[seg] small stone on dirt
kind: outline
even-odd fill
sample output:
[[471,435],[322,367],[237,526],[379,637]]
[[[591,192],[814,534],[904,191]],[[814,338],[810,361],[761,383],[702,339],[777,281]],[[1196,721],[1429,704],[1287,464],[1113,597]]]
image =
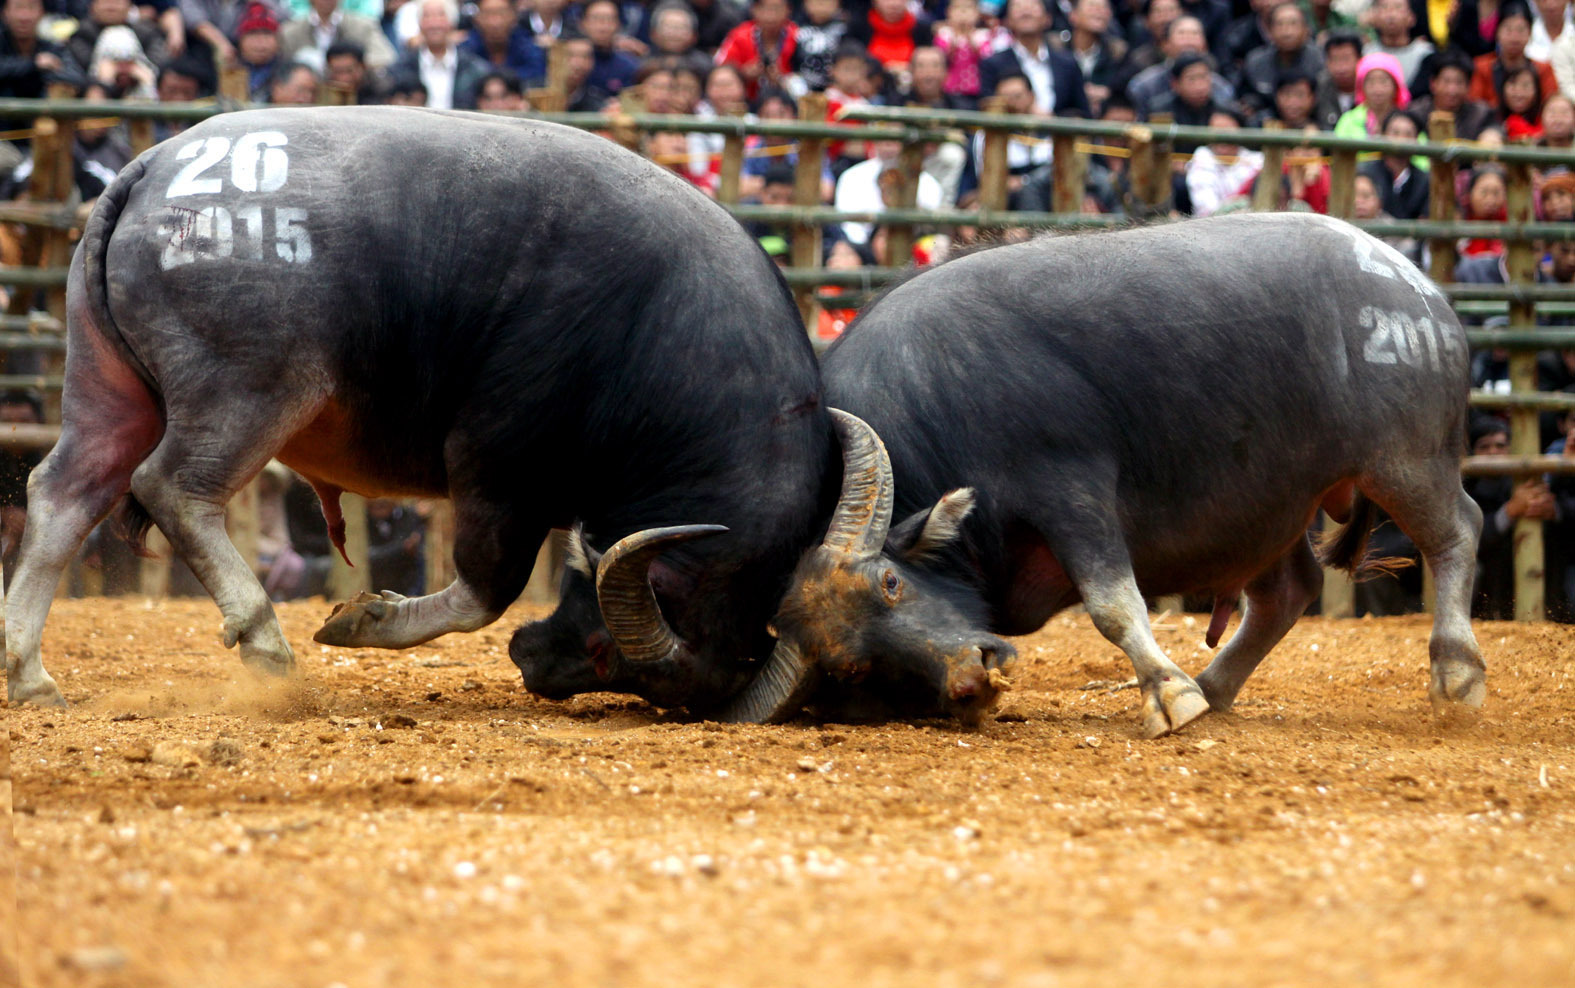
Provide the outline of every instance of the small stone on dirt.
[[127,711],[111,718],[111,722],[127,722],[141,719],[141,715],[133,711]]
[[150,754],[150,760],[155,764],[178,768],[196,767],[203,764],[202,756],[186,745],[173,742],[158,742],[153,748]]
[[120,948],[112,946],[95,946],[75,949],[65,958],[67,965],[79,971],[93,973],[114,971],[123,967],[127,961],[127,956]]
[[465,679],[459,688],[463,692],[467,692],[480,690],[485,687],[482,683],[473,679]]
[[442,691],[433,691],[426,694],[424,698],[428,702],[441,702],[443,696]]
[[382,718],[381,725],[384,728],[412,728],[417,725],[417,721],[408,715],[396,713]]
[[1205,752],[1219,745],[1219,741],[1212,739],[1205,739],[1197,742],[1193,747],[1200,752]]
[[1096,736],[1086,736],[1075,745],[1078,748],[1098,749],[1102,744],[1102,740]]
[[138,745],[129,748],[122,752],[122,756],[127,762],[138,763],[145,763],[151,761],[151,750],[145,746]]
[[207,753],[208,761],[213,764],[225,767],[231,767],[238,764],[242,761],[244,752],[239,743],[227,738],[219,738],[210,743]]

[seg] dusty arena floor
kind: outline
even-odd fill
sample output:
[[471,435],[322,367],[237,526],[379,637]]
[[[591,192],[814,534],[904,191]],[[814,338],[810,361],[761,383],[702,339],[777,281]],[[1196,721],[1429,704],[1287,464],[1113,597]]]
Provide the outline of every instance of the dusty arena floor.
[[[491,629],[399,653],[325,649],[309,642],[325,605],[287,605],[281,614],[305,670],[298,683],[270,688],[250,678],[218,643],[219,616],[210,602],[61,601],[46,635],[46,660],[74,708],[7,711],[14,789],[19,923],[0,908],[0,980],[15,948],[25,985],[315,988],[377,986],[752,986],[1461,985],[1567,986],[1575,982],[1575,630],[1556,626],[1478,625],[1489,664],[1489,703],[1481,718],[1440,724],[1427,713],[1425,620],[1303,621],[1248,685],[1235,715],[1207,717],[1173,739],[1138,740],[1135,691],[1083,687],[1128,676],[1126,660],[1081,617],[1061,617],[1027,640],[1000,715],[974,731],[945,723],[736,727],[679,722],[635,701],[602,695],[558,705],[525,695],[505,647],[523,609]],[[1202,624],[1166,617],[1157,635],[1186,669],[1203,667]]]

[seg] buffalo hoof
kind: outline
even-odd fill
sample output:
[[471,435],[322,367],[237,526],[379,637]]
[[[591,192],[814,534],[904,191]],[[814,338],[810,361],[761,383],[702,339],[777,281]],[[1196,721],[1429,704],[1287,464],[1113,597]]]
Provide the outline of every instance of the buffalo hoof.
[[9,703],[15,706],[26,704],[42,707],[66,708],[68,705],[52,678],[46,672],[41,679],[28,683],[19,683],[8,680],[7,694]]
[[314,640],[322,644],[340,647],[381,647],[381,626],[398,613],[398,605],[407,598],[387,590],[380,593],[362,592],[346,602],[336,605],[325,623],[314,635]]
[[1153,686],[1145,687],[1143,693],[1143,736],[1147,739],[1154,739],[1177,731],[1210,711],[1210,704],[1197,684],[1188,677],[1172,675]]
[[1463,708],[1476,709],[1483,705],[1485,698],[1485,673],[1481,667],[1471,662],[1436,663],[1432,670],[1429,693],[1434,713],[1440,715],[1451,715],[1461,712]]

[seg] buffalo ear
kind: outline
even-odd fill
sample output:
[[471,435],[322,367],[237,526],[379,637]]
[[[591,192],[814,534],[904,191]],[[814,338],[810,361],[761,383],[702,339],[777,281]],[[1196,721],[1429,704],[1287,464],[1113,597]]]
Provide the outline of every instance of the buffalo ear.
[[931,508],[915,513],[893,528],[888,539],[888,548],[908,563],[918,563],[934,557],[939,551],[958,537],[963,522],[976,506],[976,493],[973,488],[960,488],[947,493]]
[[601,555],[585,541],[583,525],[577,524],[569,531],[565,553],[565,567],[581,574],[594,582]]

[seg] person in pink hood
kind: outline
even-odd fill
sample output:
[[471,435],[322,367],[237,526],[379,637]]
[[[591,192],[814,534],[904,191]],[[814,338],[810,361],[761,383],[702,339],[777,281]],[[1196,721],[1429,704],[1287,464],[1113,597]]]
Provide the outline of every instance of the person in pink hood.
[[1340,136],[1367,137],[1380,135],[1386,118],[1393,110],[1406,108],[1411,99],[1399,61],[1391,53],[1375,52],[1362,57],[1357,66],[1356,105],[1340,117],[1335,126],[1335,133]]

